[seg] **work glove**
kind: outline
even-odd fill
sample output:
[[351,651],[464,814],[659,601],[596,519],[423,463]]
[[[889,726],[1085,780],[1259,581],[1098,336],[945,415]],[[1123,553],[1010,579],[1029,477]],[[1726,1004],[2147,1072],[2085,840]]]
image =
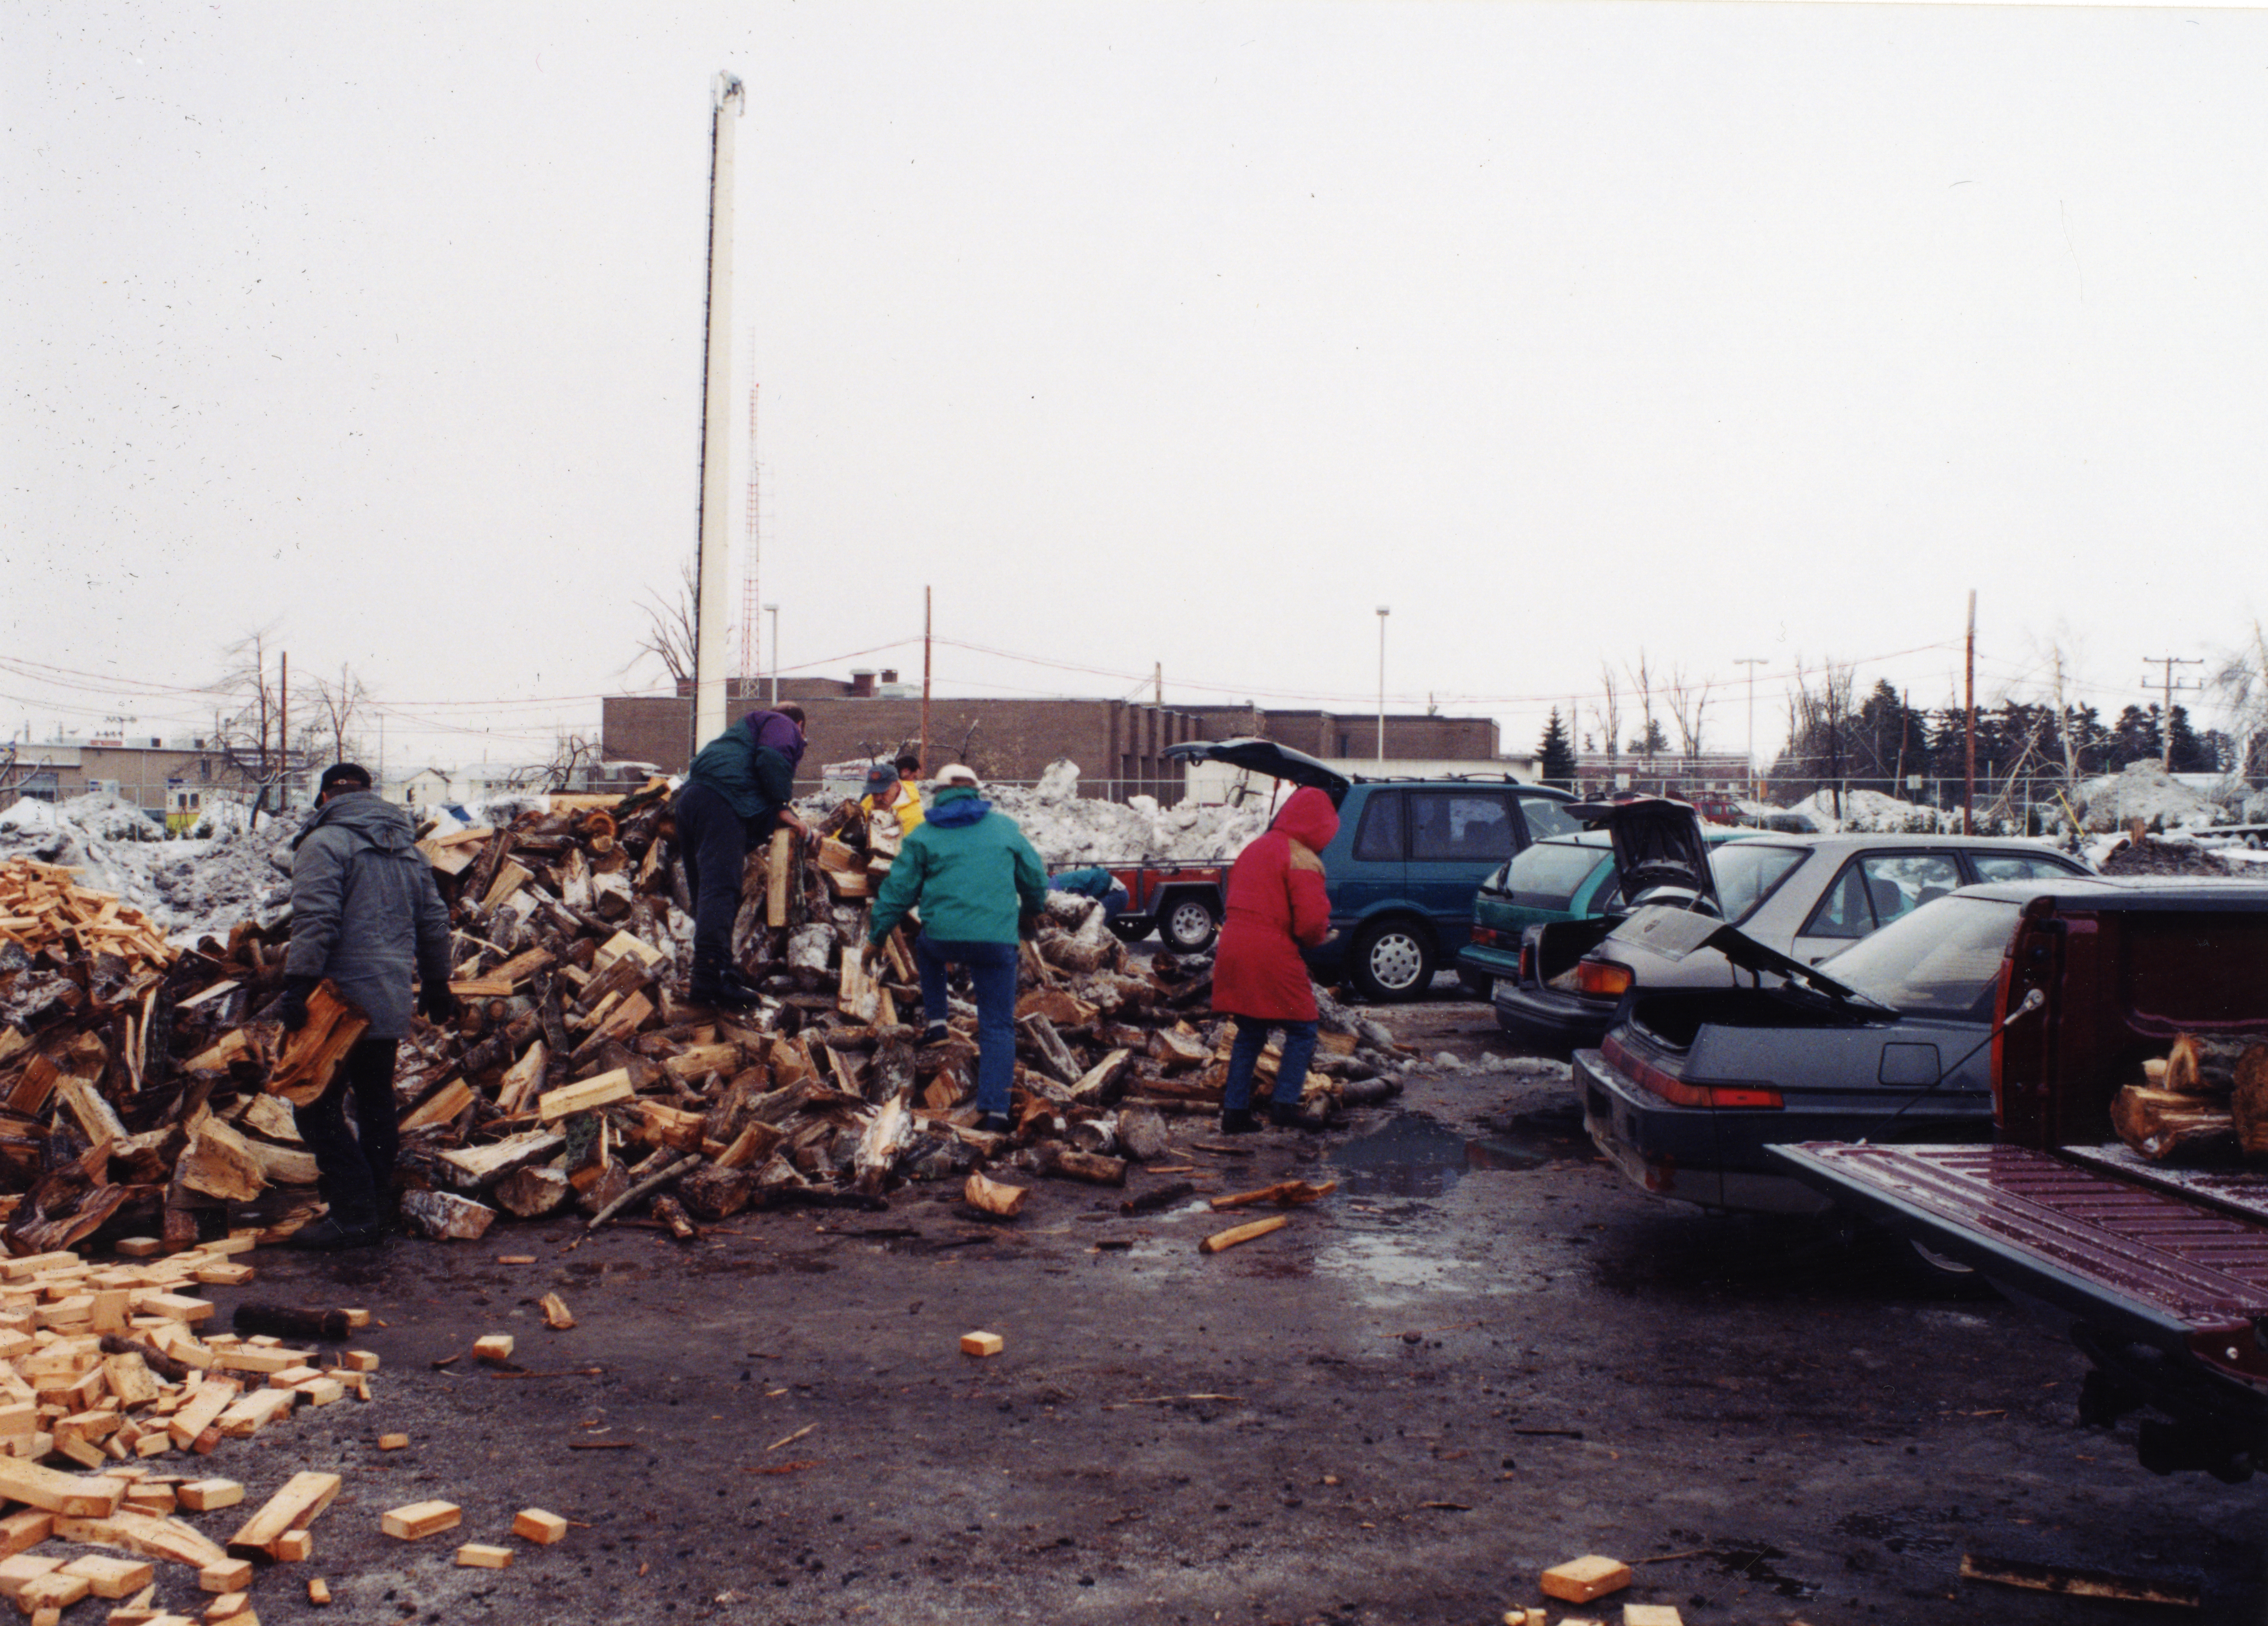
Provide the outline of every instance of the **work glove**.
[[1041,912],[1034,910],[1021,910],[1019,914],[1018,934],[1020,940],[1032,940],[1037,936],[1039,922],[1042,917]]
[[313,977],[294,976],[286,978],[276,1009],[285,1031],[296,1031],[305,1027],[309,1018],[308,999],[320,979]]
[[422,983],[417,1000],[417,1009],[427,1021],[436,1025],[445,1024],[453,1020],[459,1013],[459,1002],[444,978],[428,978]]
[[863,942],[860,952],[860,961],[863,969],[870,970],[882,957],[880,943],[870,939]]

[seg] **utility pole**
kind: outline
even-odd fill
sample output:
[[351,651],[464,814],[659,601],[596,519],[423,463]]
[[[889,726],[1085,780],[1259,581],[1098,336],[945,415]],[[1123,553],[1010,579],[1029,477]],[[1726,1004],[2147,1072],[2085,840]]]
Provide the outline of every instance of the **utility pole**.
[[280,768],[278,777],[279,811],[289,808],[290,745],[289,741],[289,651],[281,652],[281,665],[279,681],[279,722],[278,737]]
[[1384,759],[1385,712],[1385,647],[1387,618],[1390,612],[1390,606],[1381,604],[1375,609],[1379,620],[1379,691],[1376,751],[1376,761],[1382,765]]
[[2183,681],[2177,682],[2173,676],[2172,667],[2182,664],[2203,664],[2202,658],[2144,657],[2145,664],[2159,664],[2162,669],[2161,690],[2163,696],[2161,713],[2161,768],[2168,772],[2171,772],[2172,720],[2172,697],[2175,692],[2201,689],[2203,684]]
[[1756,796],[1756,762],[1754,746],[1755,668],[1765,662],[1763,658],[1739,658],[1734,662],[1749,668],[1748,674],[1747,760],[1749,795]]
[[1966,642],[1964,700],[1965,763],[1962,832],[1965,835],[1973,833],[1973,805],[1976,765],[1976,713],[1975,697],[1976,591],[1972,589],[1969,592]]
[[742,111],[745,92],[740,78],[727,72],[716,76],[712,100],[712,174],[710,225],[695,632],[695,701],[688,757],[723,729],[726,709],[726,650],[728,639],[730,555],[726,521],[729,506],[730,342],[735,122]]
[[926,778],[930,770],[928,754],[931,735],[931,705],[932,670],[933,591],[932,587],[924,585],[924,670],[921,721],[920,775]]
[[762,609],[770,619],[771,668],[770,701],[771,706],[776,710],[779,700],[779,671],[778,603],[763,604]]

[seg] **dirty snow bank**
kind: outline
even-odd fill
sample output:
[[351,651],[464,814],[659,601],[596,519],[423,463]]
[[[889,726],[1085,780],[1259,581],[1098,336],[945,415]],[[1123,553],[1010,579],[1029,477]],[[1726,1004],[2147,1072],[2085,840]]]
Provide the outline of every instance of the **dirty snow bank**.
[[[1048,864],[1060,865],[1138,861],[1222,861],[1232,859],[1252,839],[1265,831],[1270,815],[1263,809],[1187,804],[1164,810],[1154,798],[1137,795],[1125,804],[1079,796],[1079,765],[1060,758],[1051,764],[1034,787],[986,785],[980,794],[1002,813],[1015,820]],[[816,820],[831,812],[841,798],[823,794],[799,801],[798,809]],[[924,787],[925,803],[932,794]]]
[[269,861],[270,854],[284,852],[300,821],[269,819],[256,832],[239,827],[215,837],[166,839],[158,826],[131,803],[106,795],[89,795],[52,804],[27,799],[0,814],[0,858],[18,856],[81,868],[80,884],[116,895],[143,911],[170,940],[186,945],[207,932],[224,936],[231,926],[282,900],[270,895],[285,879]]
[[2119,773],[2085,781],[2080,787],[2078,800],[2087,828],[2095,831],[2123,831],[2131,820],[2139,817],[2154,830],[2202,829],[2225,817],[2214,799],[2168,774],[2157,762],[2139,762],[2129,765]]
[[[1921,832],[1940,831],[1947,817],[1929,805],[1899,800],[1879,791],[1857,788],[1844,791],[1841,799],[1843,811],[1839,821],[1835,812],[1835,797],[1831,791],[1822,790],[1794,804],[1789,810],[1808,816],[1820,831]],[[1951,821],[1957,824],[1957,813]]]

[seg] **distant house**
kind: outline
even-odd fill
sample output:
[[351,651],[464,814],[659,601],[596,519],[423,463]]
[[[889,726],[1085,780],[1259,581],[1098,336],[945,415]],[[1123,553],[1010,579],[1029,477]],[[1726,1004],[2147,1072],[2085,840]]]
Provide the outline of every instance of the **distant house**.
[[428,766],[398,785],[398,799],[405,806],[414,808],[438,806],[455,800],[452,779],[448,773],[438,768]]

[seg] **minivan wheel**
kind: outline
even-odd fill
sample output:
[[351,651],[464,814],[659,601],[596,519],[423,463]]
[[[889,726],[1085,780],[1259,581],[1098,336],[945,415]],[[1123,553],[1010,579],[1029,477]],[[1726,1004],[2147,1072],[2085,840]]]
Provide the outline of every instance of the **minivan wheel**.
[[1355,938],[1351,967],[1351,981],[1366,998],[1378,1002],[1415,999],[1428,988],[1433,977],[1433,949],[1429,937],[1419,928],[1403,920],[1388,920],[1366,925]]
[[1164,942],[1177,952],[1187,954],[1199,953],[1213,943],[1219,924],[1211,905],[1201,898],[1185,897],[1172,903],[1164,912],[1158,928]]

